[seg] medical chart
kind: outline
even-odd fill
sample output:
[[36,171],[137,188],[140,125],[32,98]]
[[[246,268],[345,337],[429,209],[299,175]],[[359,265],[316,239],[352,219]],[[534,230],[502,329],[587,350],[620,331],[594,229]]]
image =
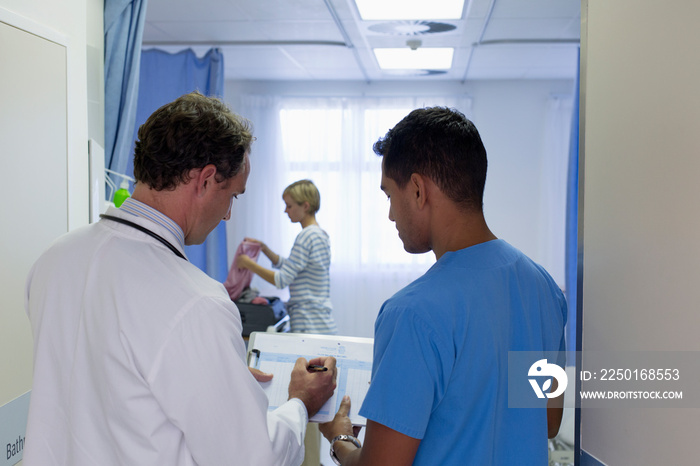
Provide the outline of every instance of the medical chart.
[[303,357],[309,360],[321,356],[332,356],[336,358],[337,376],[337,386],[334,394],[310,420],[314,422],[327,422],[331,420],[339,408],[343,395],[349,395],[351,400],[351,408],[349,416],[354,425],[366,426],[366,419],[358,414],[370,384],[373,352],[373,338],[346,337],[331,335],[314,335],[291,333],[274,333],[252,332],[249,341],[249,365],[274,375],[272,381],[261,384],[269,400],[269,410],[273,410],[287,401],[289,384],[292,370],[298,357]]

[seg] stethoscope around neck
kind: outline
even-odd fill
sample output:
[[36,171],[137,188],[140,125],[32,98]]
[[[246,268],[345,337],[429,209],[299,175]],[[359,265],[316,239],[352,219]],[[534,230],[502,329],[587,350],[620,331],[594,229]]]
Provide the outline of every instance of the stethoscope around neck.
[[167,247],[175,254],[179,257],[187,261],[187,259],[179,250],[163,237],[152,231],[138,224],[122,218],[110,215],[104,214],[100,214],[100,218],[109,220],[129,226],[149,235],[157,240]]

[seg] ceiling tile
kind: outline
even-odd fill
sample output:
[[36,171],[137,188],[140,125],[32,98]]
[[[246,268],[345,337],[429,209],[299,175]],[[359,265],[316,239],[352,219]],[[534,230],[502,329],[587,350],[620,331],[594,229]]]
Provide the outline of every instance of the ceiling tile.
[[331,20],[333,19],[321,0],[232,0],[237,6],[249,19],[256,20]]
[[568,18],[580,16],[580,0],[529,0],[525,1],[519,0],[500,0],[495,4],[494,11],[494,17],[503,18],[520,18],[527,19],[550,18]]
[[147,21],[199,21],[216,19],[223,20],[234,20],[251,19],[243,17],[243,12],[237,5],[242,2],[235,0],[200,0],[196,2],[191,0],[149,0],[147,4]]
[[[335,41],[344,42],[344,39],[336,25],[333,21],[317,21],[306,20],[302,21],[276,21],[274,29],[268,25],[266,29],[271,40],[286,41],[311,41],[315,40],[322,41]],[[265,28],[264,23],[259,23],[260,29]]]
[[147,43],[158,40],[150,35],[154,30],[158,30],[170,40],[178,42],[231,41],[254,41],[269,40],[269,30],[253,22],[227,21],[169,21],[167,22],[153,22],[149,23],[152,29],[144,30],[144,42]]
[[578,31],[570,29],[572,21],[568,18],[540,18],[536,19],[494,18],[489,23],[488,27],[484,36],[484,40],[519,39],[579,39]]

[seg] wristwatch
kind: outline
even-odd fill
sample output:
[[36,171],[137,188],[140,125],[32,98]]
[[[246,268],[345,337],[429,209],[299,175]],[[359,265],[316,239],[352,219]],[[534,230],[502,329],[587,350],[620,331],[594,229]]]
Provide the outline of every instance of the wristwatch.
[[344,441],[353,443],[357,448],[362,448],[361,444],[357,438],[353,436],[349,435],[342,434],[335,437],[330,443],[330,456],[336,465],[340,466],[341,464],[335,453],[334,446],[335,442],[340,441]]

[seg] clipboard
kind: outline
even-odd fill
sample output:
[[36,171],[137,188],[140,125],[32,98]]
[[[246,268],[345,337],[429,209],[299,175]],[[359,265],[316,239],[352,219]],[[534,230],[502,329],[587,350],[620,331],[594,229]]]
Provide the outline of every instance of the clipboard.
[[247,357],[248,365],[266,372],[275,374],[271,382],[260,383],[269,400],[269,412],[275,409],[288,400],[288,388],[293,368],[297,359],[302,356],[308,360],[321,356],[332,356],[336,358],[337,376],[337,386],[333,395],[309,421],[322,423],[332,420],[339,408],[344,395],[349,395],[352,403],[349,417],[353,425],[366,426],[366,419],[358,414],[360,408],[368,390],[371,376],[373,356],[373,339],[369,338],[293,333],[251,332],[249,340]]

